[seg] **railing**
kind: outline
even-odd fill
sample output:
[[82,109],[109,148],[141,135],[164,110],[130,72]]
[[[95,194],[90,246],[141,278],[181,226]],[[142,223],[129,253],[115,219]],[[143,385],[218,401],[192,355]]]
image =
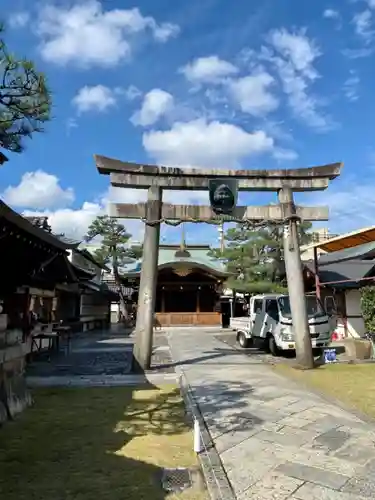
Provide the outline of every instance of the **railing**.
[[191,387],[182,369],[180,369],[179,383],[181,392],[187,409],[187,414],[191,422],[194,426],[194,449],[201,463],[203,471],[210,495],[212,500],[235,500],[236,497],[226,475],[218,453],[215,447],[205,423],[203,416],[196,401]]
[[312,238],[311,242],[314,243],[319,243],[324,242],[337,237],[341,235],[337,234],[325,233],[319,233],[316,232],[312,233]]

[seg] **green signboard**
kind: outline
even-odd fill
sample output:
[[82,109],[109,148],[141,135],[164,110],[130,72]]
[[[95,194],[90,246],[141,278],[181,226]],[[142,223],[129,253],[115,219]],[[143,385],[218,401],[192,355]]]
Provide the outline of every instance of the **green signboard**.
[[223,178],[225,179],[214,178],[216,179],[209,179],[209,194],[210,202],[213,212],[218,215],[231,215],[236,207],[238,194],[238,179]]

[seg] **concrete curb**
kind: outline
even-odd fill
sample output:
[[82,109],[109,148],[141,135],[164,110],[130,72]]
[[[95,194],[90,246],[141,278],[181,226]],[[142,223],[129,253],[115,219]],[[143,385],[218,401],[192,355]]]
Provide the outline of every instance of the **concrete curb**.
[[187,410],[187,415],[193,428],[194,418],[199,421],[201,432],[201,438],[204,450],[198,456],[211,500],[237,500],[227,476],[206,424],[203,416],[200,411],[199,407],[191,393],[185,374],[181,369],[180,379],[180,388]]

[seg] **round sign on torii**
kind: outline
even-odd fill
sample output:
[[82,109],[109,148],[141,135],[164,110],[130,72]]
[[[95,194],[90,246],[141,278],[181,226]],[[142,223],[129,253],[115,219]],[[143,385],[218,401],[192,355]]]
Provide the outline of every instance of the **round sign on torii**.
[[[219,170],[169,167],[131,163],[95,155],[96,166],[100,174],[110,175],[111,186],[148,190],[148,203],[130,204],[111,204],[111,216],[121,218],[142,219],[146,224],[144,240],[144,256],[141,274],[134,354],[135,369],[144,370],[149,368],[151,360],[160,229],[161,222],[178,224],[182,222],[216,222],[229,221],[262,224],[269,222],[284,224],[284,255],[294,328],[296,333],[296,348],[297,364],[307,368],[313,368],[312,349],[305,304],[304,287],[297,229],[297,220],[314,221],[328,221],[328,207],[302,207],[294,205],[293,192],[318,191],[326,189],[331,181],[340,175],[343,164],[339,163],[307,168],[282,170]],[[210,206],[180,205],[162,204],[162,188],[180,190],[209,190]],[[260,206],[237,206],[238,191],[272,191],[278,193],[279,204]]]

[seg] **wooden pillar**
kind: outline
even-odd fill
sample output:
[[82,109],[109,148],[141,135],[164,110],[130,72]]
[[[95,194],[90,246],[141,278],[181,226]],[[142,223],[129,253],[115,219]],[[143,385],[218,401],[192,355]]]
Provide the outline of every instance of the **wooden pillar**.
[[196,297],[196,313],[200,313],[200,289],[198,286]]
[[57,320],[58,299],[58,292],[55,292],[55,297],[53,297],[52,302],[52,322],[56,322]]
[[165,313],[165,290],[163,287],[161,290],[161,312],[164,313]]
[[319,274],[318,257],[317,251],[317,247],[314,247],[314,265],[315,281],[316,295],[319,300],[321,299],[321,290]]

